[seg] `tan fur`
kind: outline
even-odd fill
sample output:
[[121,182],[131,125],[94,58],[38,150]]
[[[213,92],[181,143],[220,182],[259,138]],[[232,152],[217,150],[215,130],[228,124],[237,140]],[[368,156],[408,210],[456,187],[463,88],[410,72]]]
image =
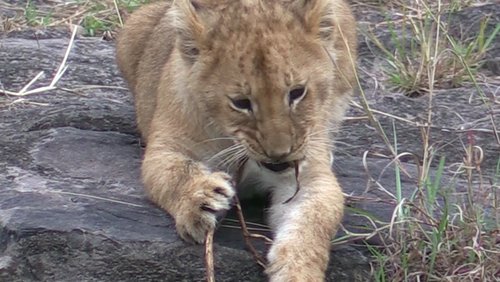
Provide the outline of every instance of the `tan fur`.
[[[264,172],[272,177],[276,175],[276,185],[273,189],[269,219],[275,234],[275,242],[268,253],[269,265],[266,271],[272,281],[323,281],[329,255],[330,240],[335,233],[343,214],[343,194],[330,167],[331,135],[342,118],[355,82],[353,63],[356,59],[355,22],[344,0],[179,0],[150,4],[140,9],[130,17],[121,33],[117,46],[118,64],[135,97],[138,128],[147,144],[142,169],[143,181],[151,199],[174,217],[179,235],[185,240],[202,243],[207,230],[215,228],[218,212],[229,209],[235,192],[232,183],[238,161],[246,155],[259,170],[259,163],[300,161],[300,192],[288,203],[283,202],[293,193],[291,186],[278,181],[284,174]],[[291,103],[288,94],[291,89],[306,85],[307,92],[301,100]],[[252,111],[235,108],[231,100],[251,99]]]

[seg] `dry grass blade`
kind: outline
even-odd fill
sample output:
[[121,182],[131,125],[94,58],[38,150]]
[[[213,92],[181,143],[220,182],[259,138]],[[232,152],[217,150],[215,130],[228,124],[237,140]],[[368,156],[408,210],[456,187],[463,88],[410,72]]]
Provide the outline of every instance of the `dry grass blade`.
[[[272,240],[267,237],[263,235],[258,234],[250,233],[245,220],[243,214],[239,199],[236,195],[234,199],[235,200],[236,214],[237,212],[238,219],[242,232],[245,244],[258,264],[265,269],[266,267],[266,261],[258,252],[255,248],[250,240],[252,238],[260,239],[265,241],[266,243],[271,244]],[[235,186],[241,180],[242,172],[245,163],[246,163],[247,159],[243,159],[245,160],[240,161],[235,177],[233,185]]]
[[215,277],[214,260],[213,247],[214,229],[207,231],[207,233],[205,243],[205,258],[206,274],[207,282],[215,282]]
[[253,238],[258,238],[263,239],[267,242],[272,242],[270,239],[262,235],[254,234],[250,233],[246,225],[246,222],[243,215],[241,205],[239,200],[237,196],[236,198],[235,196],[236,210],[241,227],[245,243],[247,247],[256,261],[261,267],[265,269],[266,267],[266,261],[259,253],[255,248],[252,243],[250,239]]
[[146,206],[131,203],[123,201],[110,198],[106,198],[98,196],[96,196],[88,194],[76,193],[72,192],[60,191],[49,191],[49,193],[52,193],[66,195],[80,197],[104,201],[108,202],[121,204],[136,207],[144,207]]
[[39,73],[26,85],[18,92],[0,89],[0,93],[7,95],[19,97],[40,93],[53,90],[57,88],[56,85],[63,75],[68,68],[67,61],[68,57],[73,46],[74,42],[77,33],[77,29],[76,25],[73,29],[71,37],[64,55],[63,59],[58,68],[54,76],[49,85],[44,86],[31,90],[27,90],[37,81],[44,76],[44,72],[43,71]]
[[[245,244],[252,255],[256,261],[258,265],[265,269],[266,267],[266,261],[259,253],[255,248],[250,240],[252,238],[264,240],[266,243],[271,244],[272,240],[267,237],[263,235],[259,234],[250,233],[245,220],[243,214],[239,199],[236,195],[234,198],[237,216],[242,232]],[[213,249],[213,244],[214,230],[210,230],[207,234],[205,240],[205,255],[206,277],[208,282],[215,282],[214,258]],[[233,183],[234,187],[241,177],[243,165],[246,161],[246,159],[240,162],[235,178],[235,182]]]

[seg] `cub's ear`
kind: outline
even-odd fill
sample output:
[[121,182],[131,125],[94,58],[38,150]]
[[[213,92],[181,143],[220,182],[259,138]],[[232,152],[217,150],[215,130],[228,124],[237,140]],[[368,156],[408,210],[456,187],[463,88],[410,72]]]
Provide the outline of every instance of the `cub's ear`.
[[205,29],[202,23],[201,16],[203,9],[202,5],[196,0],[174,0],[171,7],[168,12],[169,16],[172,21],[172,26],[175,28],[177,37],[177,47],[180,50],[183,57],[188,62],[193,64],[198,56],[203,34]]
[[288,0],[291,9],[301,20],[304,26],[307,31],[325,41],[331,40],[333,36],[335,26],[334,13],[331,0]]

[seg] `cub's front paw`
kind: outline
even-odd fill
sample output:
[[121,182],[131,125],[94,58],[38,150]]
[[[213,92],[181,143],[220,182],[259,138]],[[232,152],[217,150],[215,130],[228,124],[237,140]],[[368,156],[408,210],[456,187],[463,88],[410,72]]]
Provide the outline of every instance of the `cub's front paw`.
[[207,232],[216,227],[217,220],[222,218],[231,207],[235,194],[235,190],[231,184],[231,178],[227,173],[220,172],[194,177],[181,197],[180,210],[176,216],[176,227],[179,234],[184,240],[199,243],[203,243]]
[[298,239],[287,242],[275,242],[268,253],[268,259],[269,263],[266,269],[266,272],[269,277],[269,281],[274,282],[301,282],[305,281],[310,282],[321,282],[325,279],[324,275],[326,269],[326,265],[328,261],[328,251],[319,249],[314,245],[308,246]]

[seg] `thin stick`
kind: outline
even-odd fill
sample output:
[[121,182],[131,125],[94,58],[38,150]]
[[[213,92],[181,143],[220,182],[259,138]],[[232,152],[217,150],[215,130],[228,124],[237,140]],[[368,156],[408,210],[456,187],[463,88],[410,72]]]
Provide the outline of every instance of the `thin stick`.
[[37,81],[37,80],[41,78],[40,77],[44,75],[44,72],[42,71],[40,71],[31,81],[22,88],[19,92],[21,94],[25,93],[33,83]]
[[53,193],[66,195],[82,197],[100,200],[109,202],[122,204],[135,207],[144,207],[146,206],[131,203],[113,199],[96,196],[87,194],[77,193],[61,191],[49,191],[49,193]]
[[[258,252],[253,245],[250,239],[253,238],[260,239],[264,240],[267,244],[272,244],[272,240],[265,236],[260,234],[254,234],[249,232],[246,222],[244,218],[239,198],[236,195],[234,199],[235,201],[235,205],[236,211],[241,228],[243,236],[244,241],[248,249],[256,261],[256,263],[264,269],[266,268],[266,261]],[[236,172],[235,181],[234,186],[241,180],[242,172],[245,162],[249,159],[243,159],[240,163]]]
[[78,30],[77,26],[73,26],[73,29],[71,37],[62,61],[60,65],[49,86],[50,87],[54,87],[56,84],[60,79],[67,69],[68,66],[66,64],[68,58],[71,50]]
[[[242,211],[242,209],[238,197],[235,197],[236,209],[236,210],[241,227],[245,243],[252,255],[256,261],[261,267],[265,269],[266,267],[266,262],[264,258],[259,254],[252,244],[250,240],[250,238],[254,237],[255,239],[255,234],[251,234],[248,230],[246,224]],[[270,240],[266,236],[267,240]]]
[[116,13],[117,14],[120,25],[120,27],[123,27],[123,22],[119,8],[116,0],[113,1]]
[[298,161],[294,161],[295,176],[296,180],[296,190],[292,196],[284,202],[283,203],[283,204],[287,204],[288,203],[295,198],[295,197],[298,193],[300,189],[299,174],[299,163]]
[[212,229],[207,232],[205,243],[205,258],[206,274],[207,282],[215,282],[214,258],[213,251],[213,245],[214,229]]

